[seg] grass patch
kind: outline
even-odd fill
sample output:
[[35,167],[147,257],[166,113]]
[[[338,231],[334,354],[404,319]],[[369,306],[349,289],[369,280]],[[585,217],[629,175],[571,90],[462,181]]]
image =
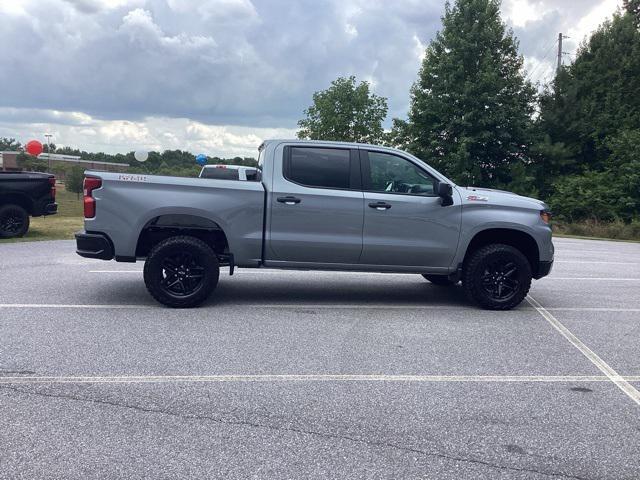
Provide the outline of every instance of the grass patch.
[[66,191],[63,185],[57,185],[56,201],[58,204],[58,213],[50,216],[31,218],[29,230],[25,236],[20,238],[5,239],[1,239],[0,243],[11,243],[29,241],[56,240],[63,239],[74,239],[74,233],[83,229],[83,210],[82,197],[78,198],[77,194]]
[[48,218],[52,219],[59,217],[70,217],[83,218],[83,208],[82,195],[79,196],[75,193],[66,191],[63,185],[57,185],[56,201],[58,204],[58,213],[55,215]]
[[625,223],[621,221],[607,222],[590,222],[568,223],[560,221],[554,221],[553,224],[554,235],[561,236],[607,240],[634,241],[640,241],[640,221],[635,221],[629,223]]
[[59,240],[63,239],[70,240],[74,239],[74,233],[83,229],[83,218],[79,217],[58,217],[54,216],[32,218],[29,230],[25,236],[20,238],[4,239],[0,240],[0,243],[9,243],[33,241],[52,240]]

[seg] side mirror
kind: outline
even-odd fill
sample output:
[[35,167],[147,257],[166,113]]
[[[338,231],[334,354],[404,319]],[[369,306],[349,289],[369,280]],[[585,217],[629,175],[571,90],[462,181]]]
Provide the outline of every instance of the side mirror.
[[438,196],[442,198],[441,205],[444,206],[448,206],[453,205],[453,200],[452,196],[453,194],[453,190],[452,185],[445,183],[439,182],[437,185],[437,192]]

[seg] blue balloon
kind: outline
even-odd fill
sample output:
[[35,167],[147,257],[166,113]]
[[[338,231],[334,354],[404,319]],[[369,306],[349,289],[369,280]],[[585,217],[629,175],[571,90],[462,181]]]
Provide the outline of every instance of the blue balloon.
[[204,154],[198,154],[195,159],[198,164],[202,166],[204,166],[207,162],[207,156]]

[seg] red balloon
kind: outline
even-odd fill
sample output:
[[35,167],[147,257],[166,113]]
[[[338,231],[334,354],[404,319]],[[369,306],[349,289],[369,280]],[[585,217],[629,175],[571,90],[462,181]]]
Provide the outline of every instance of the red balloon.
[[26,145],[26,150],[30,155],[37,156],[43,152],[43,147],[42,143],[36,140],[30,140]]

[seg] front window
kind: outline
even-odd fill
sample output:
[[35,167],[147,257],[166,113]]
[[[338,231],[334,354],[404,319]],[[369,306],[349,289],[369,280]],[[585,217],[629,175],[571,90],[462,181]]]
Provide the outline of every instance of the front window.
[[370,173],[370,186],[367,190],[375,192],[386,193],[396,193],[427,196],[435,196],[437,180],[429,174],[418,167],[406,159],[399,156],[381,152],[376,152],[370,151],[368,154]]

